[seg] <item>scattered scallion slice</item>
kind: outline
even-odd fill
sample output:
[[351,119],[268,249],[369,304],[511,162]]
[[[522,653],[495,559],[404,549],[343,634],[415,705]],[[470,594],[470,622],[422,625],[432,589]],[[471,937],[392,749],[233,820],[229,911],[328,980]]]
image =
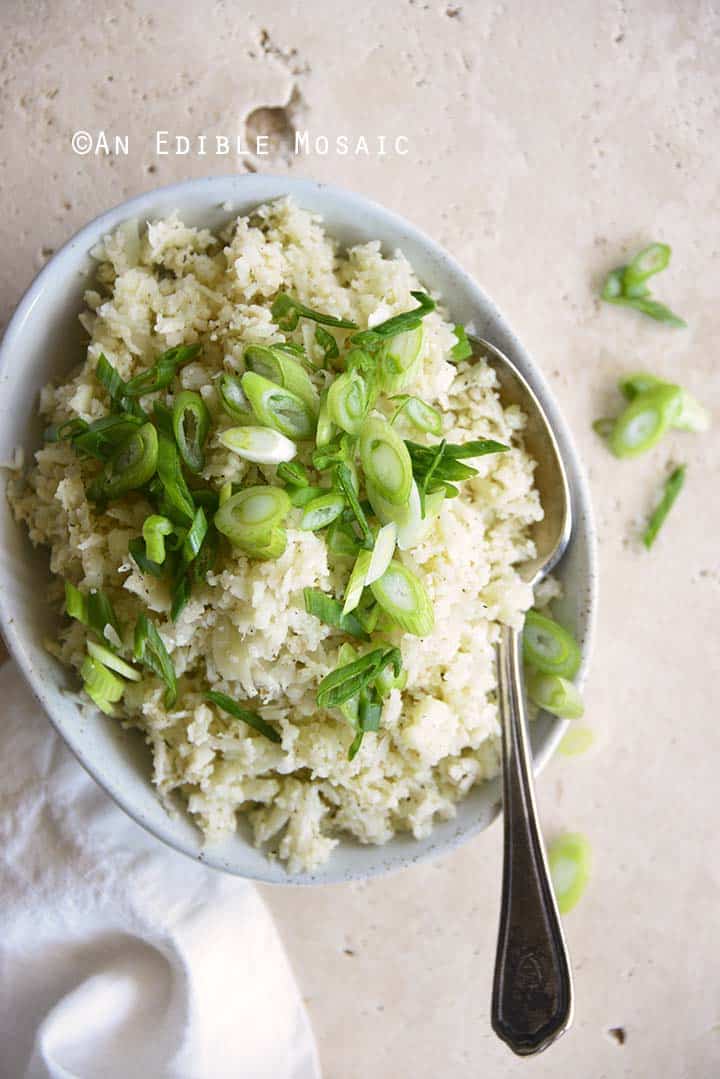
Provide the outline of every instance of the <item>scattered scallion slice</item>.
[[64,581],[65,595],[65,605],[68,616],[86,625],[88,622],[88,617],[87,598],[69,581]]
[[387,421],[379,417],[371,416],[363,422],[359,440],[359,454],[366,478],[386,501],[394,505],[402,505],[407,503],[410,493],[413,476],[413,470],[410,456],[404,443]]
[[303,465],[297,462],[284,462],[278,465],[277,472],[277,478],[294,487],[303,488],[309,486],[309,478],[307,470]]
[[420,496],[416,482],[413,480],[407,505],[395,506],[383,499],[371,483],[366,481],[367,496],[377,517],[383,524],[394,523],[397,529],[397,545],[400,550],[410,550],[423,540],[428,531],[433,517],[437,515],[445,497],[445,491],[442,489],[425,496],[425,517],[422,516]]
[[275,526],[261,541],[254,543],[248,541],[239,545],[241,549],[249,558],[262,561],[267,561],[279,559],[285,551],[287,546],[287,534],[284,528]]
[[145,542],[147,558],[158,565],[162,565],[166,558],[165,543],[165,537],[170,535],[174,529],[173,523],[166,517],[159,515],[151,515],[143,522],[142,534]]
[[548,862],[560,914],[565,914],[574,908],[584,892],[591,874],[591,850],[587,839],[582,835],[568,833],[553,841],[548,848]]
[[368,640],[368,635],[358,618],[354,613],[343,615],[342,604],[334,598],[316,589],[305,588],[303,594],[306,611],[324,623],[358,639]]
[[321,680],[317,694],[317,703],[322,708],[337,707],[367,687],[384,668],[390,666],[397,676],[403,666],[400,650],[394,647],[376,649],[349,663],[336,668]]
[[240,423],[252,424],[256,423],[256,417],[243,389],[241,377],[228,373],[223,373],[218,380],[217,389],[223,407],[230,417]]
[[113,704],[121,699],[125,686],[124,682],[105,666],[101,661],[87,654],[81,668],[81,674],[84,690],[97,706],[106,714],[110,715],[114,714]]
[[135,629],[134,642],[134,657],[162,680],[166,687],[164,698],[166,708],[170,708],[175,704],[177,697],[177,681],[174,667],[160,635],[155,626],[145,613],[141,613],[138,618]]
[[223,506],[233,494],[233,486],[231,481],[227,481],[221,485],[219,493],[219,500],[218,498],[219,507]]
[[107,628],[109,625],[117,638],[122,637],[122,629],[111,602],[107,595],[102,590],[94,590],[89,592],[86,598],[87,608],[87,625],[103,640],[107,639]]
[[632,401],[641,394],[652,391],[660,387],[670,387],[679,391],[681,396],[677,412],[672,423],[672,427],[695,433],[701,433],[708,430],[710,425],[710,414],[695,397],[681,387],[676,386],[648,373],[642,372],[626,376],[618,383],[619,388],[628,401]]
[[437,436],[442,436],[443,422],[441,413],[436,409],[417,397],[409,395],[398,395],[390,399],[398,403],[398,407],[390,422],[394,423],[399,416],[403,415],[418,429]]
[[654,319],[676,327],[683,327],[687,324],[672,312],[667,306],[651,297],[646,282],[648,278],[666,268],[670,260],[671,250],[669,245],[654,243],[640,251],[630,263],[612,270],[607,276],[601,292],[602,299],[610,303],[632,307]]
[[454,332],[457,342],[450,350],[450,358],[453,363],[458,363],[472,356],[472,347],[470,343],[464,326],[459,324],[454,327]]
[[225,694],[214,691],[208,691],[205,695],[206,699],[235,718],[240,720],[276,744],[281,743],[281,736],[273,727],[257,714],[239,706],[234,700]]
[[282,433],[269,427],[247,426],[228,428],[219,435],[219,441],[229,449],[248,461],[263,464],[278,464],[291,461],[297,453],[296,444]]
[[386,394],[394,394],[405,388],[416,376],[421,362],[424,337],[423,326],[419,326],[397,335],[383,345],[378,358],[378,374],[380,387]]
[[304,401],[313,412],[317,413],[318,403],[318,393],[307,373],[296,359],[279,350],[266,346],[252,345],[247,348],[244,354],[244,358],[247,370],[254,372],[286,389]]
[[334,425],[329,414],[327,402],[327,391],[324,391],[320,398],[320,402],[315,435],[315,443],[317,448],[321,449],[331,442],[335,433]]
[[342,614],[346,615],[353,611],[359,604],[366,582],[367,573],[370,567],[372,555],[370,551],[362,550],[358,555],[345,590]]
[[315,431],[315,416],[308,404],[295,394],[251,371],[245,373],[242,378],[242,387],[258,420],[262,424],[276,429],[290,439],[302,441],[311,439]]
[[[179,454],[175,443],[165,435],[161,433],[158,438],[158,448],[157,467],[158,477],[169,509],[186,525],[193,520],[195,513],[195,504],[182,472]],[[165,515],[171,516],[169,512]]]
[[285,518],[291,507],[290,499],[284,489],[263,485],[243,489],[229,499],[218,509],[214,519],[215,527],[234,544],[241,547],[263,547],[269,544],[272,532]]
[[387,340],[394,338],[401,334],[414,330],[420,326],[423,318],[435,309],[436,305],[430,296],[419,291],[414,291],[410,294],[418,303],[418,307],[394,316],[389,319],[366,330],[352,336],[351,342],[363,348],[375,349]]
[[280,293],[272,304],[271,311],[272,317],[283,332],[290,332],[295,329],[301,317],[323,325],[347,329],[356,329],[357,327],[354,322],[318,312],[308,307],[292,296],[287,293]]
[[311,499],[305,506],[300,525],[301,530],[316,531],[326,527],[342,514],[346,504],[343,495],[337,492],[331,491]]
[[573,724],[566,733],[559,744],[558,748],[561,753],[566,756],[577,756],[587,751],[594,742],[595,738],[594,734],[591,728],[577,724]]
[[381,528],[376,537],[365,577],[365,584],[369,586],[384,575],[392,560],[397,540],[397,526],[391,522]]
[[684,484],[686,472],[686,466],[680,466],[674,470],[665,482],[661,498],[650,518],[643,535],[643,542],[647,550],[651,548],[660,530]]
[[364,546],[369,549],[373,546],[373,536],[357,494],[356,483],[353,472],[348,464],[343,463],[336,466],[335,473],[336,481],[346,500],[353,514],[362,534]]
[[106,647],[102,646],[91,640],[87,641],[87,648],[89,655],[127,680],[136,682],[141,680],[141,674],[133,667],[116,654]]
[[333,334],[332,334],[321,325],[317,324],[315,332],[315,341],[323,352],[323,365],[325,368],[330,361],[339,357],[339,349],[337,341]]
[[584,706],[581,695],[575,685],[569,680],[558,675],[546,674],[528,667],[525,676],[526,687],[529,698],[540,708],[564,719],[574,719],[581,718],[584,713]]
[[210,429],[210,414],[206,405],[201,396],[193,391],[185,390],[177,395],[174,402],[172,416],[173,429],[180,456],[190,471],[198,474],[204,466],[204,445]]
[[557,622],[535,610],[529,610],[526,614],[523,632],[523,654],[525,662],[532,667],[546,674],[554,674],[571,680],[577,673],[582,658],[579,647],[573,636]]
[[131,433],[117,448],[88,490],[89,497],[96,501],[115,499],[130,491],[141,487],[151,479],[158,466],[158,436],[155,427],[151,423],[147,423]]
[[179,367],[184,365],[197,356],[200,350],[199,343],[187,346],[177,346],[164,352],[151,367],[131,379],[125,384],[123,394],[127,397],[139,397],[165,388],[169,386]]
[[355,369],[345,372],[334,379],[328,390],[326,402],[327,413],[332,422],[349,434],[357,435],[368,410],[369,398],[367,386],[362,376]]
[[182,562],[185,567],[196,558],[200,550],[208,530],[208,522],[202,507],[198,507],[194,516],[193,521],[183,540],[182,551]]
[[287,492],[292,505],[296,508],[303,508],[310,502],[316,498],[321,497],[328,493],[327,487],[311,486],[295,487],[289,488]]
[[431,633],[434,625],[434,616],[431,602],[423,584],[416,575],[400,562],[393,560],[383,575],[370,586],[373,596],[387,614],[406,632],[422,637]]
[[620,458],[637,456],[653,447],[673,424],[679,412],[682,394],[679,387],[666,384],[639,394],[631,400],[623,412],[615,421],[608,437],[608,445],[614,455]]

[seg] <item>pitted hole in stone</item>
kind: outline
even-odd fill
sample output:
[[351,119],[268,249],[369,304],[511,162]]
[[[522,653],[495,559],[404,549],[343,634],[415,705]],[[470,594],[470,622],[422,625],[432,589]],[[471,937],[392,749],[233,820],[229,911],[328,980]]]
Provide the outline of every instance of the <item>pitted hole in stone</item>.
[[265,146],[269,151],[270,155],[287,158],[294,154],[295,129],[287,106],[272,107],[260,106],[250,112],[245,121],[246,144],[252,153],[257,153],[264,144],[257,141],[263,136],[267,139]]

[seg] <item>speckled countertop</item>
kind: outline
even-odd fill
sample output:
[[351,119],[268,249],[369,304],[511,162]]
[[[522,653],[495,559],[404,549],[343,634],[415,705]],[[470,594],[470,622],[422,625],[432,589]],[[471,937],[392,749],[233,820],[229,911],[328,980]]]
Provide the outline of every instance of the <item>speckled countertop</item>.
[[[6,0],[0,78],[0,185],[3,195],[0,315],[5,322],[27,284],[52,251],[92,216],[141,190],[190,176],[249,169],[309,176],[354,188],[398,210],[451,250],[496,300],[545,372],[568,418],[591,477],[600,539],[601,597],[596,652],[585,700],[597,742],[584,757],[556,760],[541,778],[539,797],[546,830],[582,830],[592,841],[595,865],[591,887],[565,923],[576,974],[577,1012],[573,1030],[544,1057],[520,1062],[492,1037],[488,1016],[499,889],[501,833],[498,825],[446,859],[366,884],[313,890],[264,890],[289,950],[315,1026],[327,1079],[552,1076],[707,1079],[720,1071],[720,847],[718,843],[720,518],[718,437],[675,434],[637,462],[615,462],[594,434],[590,422],[613,405],[617,374],[643,366],[683,382],[719,414],[718,362],[720,21],[717,4],[692,0],[464,3],[325,0],[193,3],[162,0]],[[596,301],[598,281],[608,268],[651,238],[673,243],[673,261],[656,288],[689,321],[689,330],[672,330]],[[688,462],[687,489],[651,555],[638,544],[638,530],[669,464]],[[189,154],[157,154],[156,131],[189,136]],[[241,148],[271,153],[213,153],[216,134],[240,140]],[[103,153],[100,133],[128,138],[128,153]],[[367,138],[368,154],[342,154],[341,135]],[[77,130],[91,133],[93,152],[74,154],[70,138]],[[293,154],[294,131],[307,132],[313,152]],[[200,155],[199,133],[209,135],[210,150]]]

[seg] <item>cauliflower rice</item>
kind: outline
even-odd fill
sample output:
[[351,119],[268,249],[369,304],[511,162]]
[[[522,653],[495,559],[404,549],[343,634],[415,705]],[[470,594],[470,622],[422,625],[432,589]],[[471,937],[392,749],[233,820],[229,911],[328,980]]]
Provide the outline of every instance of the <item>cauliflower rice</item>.
[[[435,609],[435,628],[428,638],[397,634],[408,685],[387,698],[379,732],[366,736],[354,760],[347,760],[354,730],[335,712],[320,712],[315,697],[319,681],[336,666],[343,635],[304,611],[304,586],[341,596],[347,573],[331,563],[323,536],[288,526],[288,547],[277,561],[256,562],[230,547],[173,624],[167,584],[140,573],[127,550],[150,510],[142,497],[112,504],[101,514],[85,494],[96,464],[77,457],[68,442],[47,443],[10,496],[15,512],[27,524],[32,542],[49,547],[51,572],[86,589],[105,589],[123,625],[132,625],[142,609],[151,611],[179,678],[177,705],[166,711],[161,681],[153,677],[128,685],[119,710],[123,723],[140,728],[153,752],[155,784],[165,801],[177,791],[209,844],[217,842],[248,820],[256,843],[286,862],[291,872],[314,869],[326,860],[342,835],[380,845],[402,830],[425,837],[437,820],[450,818],[469,789],[499,772],[499,741],[494,650],[502,623],[520,627],[534,596],[513,567],[534,553],[528,529],[542,517],[531,460],[522,445],[523,413],[500,405],[493,371],[484,363],[454,365],[447,358],[456,340],[451,326],[437,310],[425,319],[424,361],[411,391],[444,411],[446,439],[494,438],[512,445],[512,451],[473,461],[480,474],[462,484],[459,497],[446,501],[422,543],[399,557],[423,579]],[[374,241],[341,253],[316,216],[283,198],[238,218],[219,234],[185,225],[178,217],[120,228],[92,253],[98,261],[96,287],[88,292],[81,320],[90,337],[86,360],[70,380],[44,388],[39,408],[49,423],[78,416],[90,422],[106,414],[109,399],[93,373],[102,352],[126,380],[149,365],[157,354],[175,345],[201,342],[201,355],[178,372],[181,386],[201,393],[214,419],[202,477],[215,489],[227,481],[274,482],[274,468],[249,464],[219,444],[218,432],[234,423],[220,408],[214,380],[220,371],[241,372],[244,347],[283,340],[269,310],[277,290],[287,289],[309,306],[367,327],[413,307],[419,283],[400,251],[388,258]],[[250,704],[283,736],[278,746],[204,701],[208,687]],[[51,646],[62,662],[79,670],[85,654],[86,628],[73,620]],[[315,357],[314,327],[302,321],[291,336]],[[61,603],[62,585],[55,581],[53,595]]]

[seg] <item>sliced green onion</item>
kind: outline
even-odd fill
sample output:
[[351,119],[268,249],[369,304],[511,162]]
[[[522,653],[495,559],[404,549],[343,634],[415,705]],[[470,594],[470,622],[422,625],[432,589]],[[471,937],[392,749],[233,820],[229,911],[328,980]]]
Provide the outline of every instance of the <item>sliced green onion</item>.
[[120,375],[115,368],[107,359],[104,354],[100,353],[95,369],[95,376],[107,392],[111,400],[115,404],[120,404],[123,398],[126,394],[126,384],[124,379]]
[[403,312],[373,327],[352,336],[350,342],[364,348],[376,348],[385,341],[414,330],[420,326],[423,318],[435,309],[436,305],[430,296],[419,291],[412,291],[411,295],[418,303],[417,307],[409,311]]
[[176,577],[172,585],[171,596],[171,620],[175,623],[187,604],[191,593],[191,584],[188,574],[182,570]]
[[313,413],[317,412],[319,399],[317,390],[300,363],[295,359],[272,347],[253,345],[246,349],[244,357],[247,370],[254,372],[288,390],[306,403]]
[[526,687],[529,698],[540,708],[564,719],[574,719],[581,718],[584,713],[584,707],[581,695],[574,684],[570,681],[558,675],[544,673],[528,668],[525,674]]
[[637,456],[653,447],[673,424],[679,412],[682,394],[677,386],[663,385],[637,395],[627,406],[621,415],[616,420],[608,437],[608,446],[615,455],[620,458]]
[[312,465],[318,471],[324,471],[341,463],[349,464],[352,460],[354,453],[354,440],[346,434],[342,433],[330,442],[312,452]]
[[174,439],[175,436],[173,426],[173,410],[169,408],[159,400],[153,400],[152,411],[152,420],[159,431],[170,439]]
[[359,604],[366,582],[367,573],[370,567],[371,559],[371,551],[362,550],[358,555],[345,590],[342,612],[344,616],[353,611]]
[[397,675],[389,668],[385,668],[376,676],[374,684],[381,697],[384,698],[388,696],[392,690],[396,689],[403,690],[407,684],[407,671],[403,669]]
[[228,428],[219,435],[220,442],[229,449],[248,461],[263,464],[278,464],[292,460],[297,452],[296,444],[282,433],[269,427],[247,426]]
[[251,424],[256,422],[256,416],[243,390],[241,377],[227,373],[223,373],[218,380],[217,387],[221,402],[223,407],[230,417],[238,422]]
[[561,753],[566,756],[577,756],[587,751],[594,742],[595,738],[594,734],[591,728],[577,724],[573,724],[566,733],[559,744],[558,748]]
[[95,659],[127,680],[136,682],[141,680],[141,674],[133,667],[109,649],[90,640],[87,644],[88,653]]
[[326,541],[328,549],[333,555],[355,558],[361,548],[357,535],[348,523],[338,519],[331,524],[326,535]]
[[134,642],[134,657],[155,674],[163,681],[166,687],[164,698],[166,708],[170,708],[174,705],[177,698],[177,681],[174,667],[163,642],[153,622],[151,622],[145,613],[141,613],[138,618],[135,629]]
[[124,395],[128,397],[139,397],[167,387],[175,376],[178,368],[193,359],[199,353],[201,345],[197,344],[187,346],[177,346],[168,350],[160,356],[152,366],[127,382],[124,388]]
[[387,614],[406,632],[422,637],[431,633],[434,626],[434,618],[432,605],[424,586],[417,576],[401,563],[393,559],[383,575],[370,586],[373,596]]
[[544,673],[560,675],[569,679],[575,676],[580,666],[581,656],[579,647],[573,636],[557,622],[535,610],[529,610],[526,614],[523,635],[523,652],[525,663]]
[[142,573],[146,573],[160,579],[166,576],[169,568],[169,558],[162,564],[158,563],[148,558],[146,552],[146,546],[144,540],[138,536],[128,542],[128,550],[130,555]]
[[207,700],[235,718],[240,720],[275,743],[281,743],[281,736],[275,729],[257,714],[241,707],[231,698],[221,692],[209,691],[205,695]]
[[309,406],[299,396],[252,372],[246,372],[242,378],[242,387],[260,423],[278,430],[289,438],[297,440],[308,440],[313,437],[315,429],[315,417]]
[[165,537],[170,535],[174,529],[173,523],[166,517],[158,515],[150,515],[143,524],[142,533],[146,548],[147,558],[155,564],[160,565],[165,561]]
[[77,416],[58,425],[52,425],[46,428],[42,436],[46,442],[55,442],[67,440],[74,440],[79,436],[87,432],[89,426],[86,421]]
[[303,488],[309,486],[309,478],[307,470],[303,465],[297,462],[284,462],[278,465],[277,472],[277,478],[294,487]]
[[660,530],[684,484],[686,472],[686,466],[680,466],[674,470],[665,483],[660,501],[651,516],[643,536],[643,542],[647,550],[651,548]]
[[69,581],[64,581],[65,593],[65,605],[68,616],[86,625],[88,624],[88,613],[87,598]]
[[640,251],[624,269],[623,274],[623,285],[626,290],[644,283],[648,278],[662,271],[668,266],[671,255],[671,249],[668,245],[660,243],[653,243]]
[[102,640],[106,639],[106,627],[110,626],[118,638],[122,637],[122,629],[111,602],[105,593],[95,589],[87,595],[87,624]]
[[393,338],[384,345],[379,355],[378,366],[379,385],[388,394],[396,393],[405,388],[416,376],[421,362],[424,331],[422,325],[414,328]]
[[384,575],[392,560],[397,540],[397,526],[391,521],[380,529],[375,540],[365,578],[365,584],[369,586]]
[[116,448],[143,425],[143,419],[124,412],[103,417],[89,425],[81,432],[72,438],[73,449],[80,454],[86,454],[106,462]]
[[306,306],[294,297],[286,293],[280,293],[272,304],[271,311],[272,317],[283,332],[292,332],[296,327],[301,316],[317,323],[347,329],[357,329],[356,324],[351,321],[320,313]]
[[701,433],[707,431],[710,425],[710,414],[695,397],[681,387],[676,386],[648,373],[643,372],[624,377],[618,384],[620,390],[627,399],[631,401],[641,394],[662,387],[672,387],[680,392],[681,398],[677,414],[672,424],[673,427],[695,433]]
[[355,369],[345,372],[337,377],[330,386],[328,390],[326,408],[331,421],[349,434],[356,436],[367,413],[369,405],[369,398],[367,386],[362,376]]
[[375,649],[360,658],[337,668],[322,679],[317,691],[317,703],[322,708],[337,707],[367,687],[385,667],[391,666],[396,674],[400,673],[402,662],[400,650],[394,647]]
[[268,544],[272,530],[280,524],[290,510],[291,504],[287,493],[281,488],[262,485],[243,489],[229,499],[218,509],[214,519],[215,527],[234,544],[241,547],[254,546],[262,547]]
[[416,428],[439,437],[442,433],[443,427],[442,415],[439,411],[417,397],[409,395],[397,395],[390,399],[400,404],[390,422],[394,423],[399,416],[404,413],[406,417]]
[[364,512],[357,495],[356,484],[356,478],[348,464],[343,463],[336,466],[335,475],[337,484],[344,496],[357,522],[362,534],[364,546],[369,549],[373,546],[373,536]]
[[114,499],[145,484],[152,478],[158,465],[158,436],[155,427],[151,423],[146,423],[136,431],[132,432],[117,448],[88,490],[88,496],[97,501]]
[[219,493],[219,508],[232,496],[233,490],[233,486],[231,481],[226,481],[221,487]]
[[92,656],[88,655],[83,662],[80,673],[83,680],[83,688],[96,705],[105,713],[109,715],[114,715],[112,704],[120,700],[125,688],[125,683],[108,669],[102,662]]
[[359,451],[364,472],[367,479],[384,499],[394,505],[406,504],[410,494],[413,476],[412,463],[405,444],[387,421],[378,417],[369,417],[364,423],[360,432]]
[[328,487],[310,486],[290,488],[287,492],[291,502],[295,508],[303,508],[314,499],[322,496],[328,493]]
[[591,873],[591,850],[587,839],[582,834],[565,834],[551,843],[548,849],[548,862],[560,914],[567,914],[578,902],[585,890]]
[[334,425],[330,417],[327,404],[327,391],[324,391],[320,398],[320,402],[315,435],[315,442],[318,449],[325,447],[333,439],[335,430]]
[[339,354],[339,349],[337,341],[333,334],[326,330],[323,326],[318,324],[315,333],[315,340],[318,345],[323,351],[323,366],[327,366],[329,361],[338,358]]
[[306,503],[300,525],[300,529],[316,531],[327,526],[340,516],[345,508],[345,499],[340,493],[331,491],[314,498]]
[[340,630],[349,635],[359,639],[368,640],[368,635],[358,618],[354,613],[343,615],[342,610],[342,604],[334,598],[316,589],[305,588],[303,594],[306,611],[324,623]]
[[161,432],[158,439],[158,447],[157,470],[159,480],[169,507],[186,524],[193,521],[195,513],[195,504],[182,472],[179,454],[175,443]]
[[190,527],[183,541],[182,552],[182,562],[185,567],[196,558],[200,550],[208,530],[208,523],[204,511],[202,507],[198,507]]
[[192,563],[190,571],[193,579],[197,584],[206,579],[209,572],[214,568],[218,554],[219,538],[217,531],[212,524],[208,524],[207,531],[197,554]]
[[395,523],[397,530],[397,545],[400,550],[409,550],[416,546],[425,537],[433,517],[437,515],[445,497],[445,490],[440,490],[425,496],[425,515],[423,519],[419,491],[415,480],[412,484],[407,505],[395,506],[384,499],[370,482],[366,481],[367,496],[378,519],[384,524]]
[[281,527],[274,527],[268,535],[264,536],[262,540],[256,543],[246,541],[239,545],[240,549],[250,558],[263,561],[276,560],[285,552],[287,545],[287,531]]
[[450,354],[451,362],[458,363],[472,356],[473,351],[464,326],[459,324],[454,326],[454,333],[458,342],[450,349]]
[[202,397],[193,391],[185,390],[177,395],[174,402],[172,417],[174,434],[181,457],[188,468],[194,473],[199,473],[204,466],[204,446],[210,427],[210,414]]

